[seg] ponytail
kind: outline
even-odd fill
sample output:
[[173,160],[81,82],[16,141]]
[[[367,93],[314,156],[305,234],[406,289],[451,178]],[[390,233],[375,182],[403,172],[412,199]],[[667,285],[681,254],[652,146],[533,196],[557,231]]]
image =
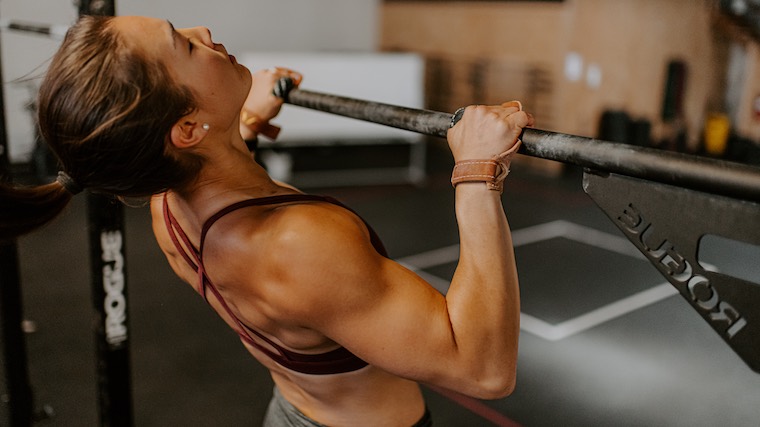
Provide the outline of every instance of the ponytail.
[[14,186],[8,183],[0,183],[0,240],[5,240],[15,238],[32,231],[50,222],[61,213],[71,200],[72,195],[58,180],[48,184],[34,187],[22,186]]

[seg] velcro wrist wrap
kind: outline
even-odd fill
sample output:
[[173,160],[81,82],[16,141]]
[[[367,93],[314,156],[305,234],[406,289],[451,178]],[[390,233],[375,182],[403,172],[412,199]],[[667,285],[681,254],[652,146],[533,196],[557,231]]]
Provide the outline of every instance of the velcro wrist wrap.
[[508,150],[496,156],[489,160],[466,160],[456,162],[452,173],[451,182],[454,187],[463,182],[485,182],[489,190],[503,192],[503,183],[510,171],[511,157],[519,148],[521,142],[518,138],[517,142]]
[[246,110],[241,110],[241,122],[252,131],[255,133],[263,135],[274,141],[278,136],[281,129],[278,126],[270,124],[268,121],[264,121],[255,115]]

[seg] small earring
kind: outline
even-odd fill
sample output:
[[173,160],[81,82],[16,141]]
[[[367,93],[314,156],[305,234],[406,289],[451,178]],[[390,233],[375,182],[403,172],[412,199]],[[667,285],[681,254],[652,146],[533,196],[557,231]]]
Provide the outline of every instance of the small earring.
[[205,124],[202,124],[202,129],[206,131],[209,131],[210,127],[211,126],[207,123],[203,123]]

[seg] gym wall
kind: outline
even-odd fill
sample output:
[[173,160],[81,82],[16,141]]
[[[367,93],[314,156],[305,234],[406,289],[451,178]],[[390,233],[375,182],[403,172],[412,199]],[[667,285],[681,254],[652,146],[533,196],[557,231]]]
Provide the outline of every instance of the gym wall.
[[[375,51],[377,44],[377,20],[380,0],[227,0],[214,2],[185,0],[116,0],[117,15],[144,15],[170,19],[176,27],[207,26],[212,30],[215,40],[222,43],[233,53],[248,51]],[[33,97],[38,79],[44,72],[47,60],[52,56],[60,42],[46,37],[2,31],[2,63],[11,160],[17,163],[28,160],[34,147],[31,116],[25,107]],[[46,24],[70,25],[77,17],[76,0],[1,0],[0,5],[0,19],[36,22]]]
[[[596,136],[601,113],[610,109],[624,110],[634,118],[652,121],[652,139],[664,138],[668,130],[660,117],[666,85],[668,62],[676,60],[686,63],[686,86],[683,95],[683,120],[691,148],[699,143],[706,113],[724,108],[722,88],[727,68],[723,52],[728,44],[738,42],[725,29],[715,25],[714,2],[707,0],[567,0],[562,2],[385,2],[382,7],[381,44],[382,49],[419,52],[436,59],[447,58],[460,66],[464,62],[485,64],[510,62],[513,69],[544,69],[549,78],[551,102],[526,106],[537,113],[537,127],[587,136]],[[748,47],[747,62],[741,93],[757,93],[760,77],[757,67],[756,43],[738,41]],[[747,112],[752,100],[742,100],[742,110],[732,119],[736,130],[750,136],[760,133],[760,123]],[[518,83],[509,88],[509,81],[526,81],[518,75],[500,74],[486,78],[505,81],[498,92],[493,91],[488,96],[511,100],[526,91]]]

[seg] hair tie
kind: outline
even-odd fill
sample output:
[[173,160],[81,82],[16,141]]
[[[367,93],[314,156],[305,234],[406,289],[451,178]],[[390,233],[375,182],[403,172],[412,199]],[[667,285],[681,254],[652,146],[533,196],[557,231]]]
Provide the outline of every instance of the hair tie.
[[57,182],[72,195],[75,195],[82,192],[83,188],[73,180],[73,178],[63,171],[59,171],[57,177],[56,182]]

